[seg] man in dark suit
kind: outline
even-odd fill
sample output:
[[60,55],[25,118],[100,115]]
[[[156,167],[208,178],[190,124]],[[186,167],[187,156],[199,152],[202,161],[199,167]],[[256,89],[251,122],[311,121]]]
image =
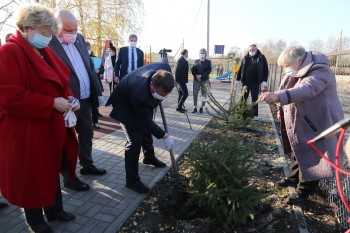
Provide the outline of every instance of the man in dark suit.
[[175,72],[175,77],[178,87],[179,96],[178,97],[178,105],[176,110],[182,113],[186,112],[185,108],[184,107],[184,103],[188,96],[188,91],[187,87],[188,79],[188,75],[189,67],[187,59],[188,57],[188,52],[185,48],[181,53],[182,56],[179,58],[177,64]]
[[140,193],[147,193],[151,190],[140,180],[138,173],[138,164],[141,148],[142,147],[144,156],[143,163],[152,165],[159,168],[165,167],[167,165],[156,158],[153,145],[152,134],[158,139],[162,139],[167,150],[171,150],[173,143],[173,139],[153,121],[153,111],[159,104],[172,90],[175,84],[173,75],[170,72],[170,67],[168,63],[153,63],[145,66],[130,73],[122,79],[117,87],[109,99],[106,105],[114,105],[110,117],[120,122],[127,138],[125,150],[126,187]]
[[130,34],[129,39],[129,46],[124,47],[120,48],[118,55],[117,61],[115,65],[114,70],[115,77],[114,79],[115,83],[119,83],[120,80],[126,75],[132,71],[142,66],[144,61],[144,56],[143,51],[138,48],[136,48],[137,42],[138,39],[136,35],[132,34]]
[[[96,74],[94,65],[87,51],[85,41],[82,35],[77,33],[78,24],[74,15],[70,12],[66,10],[61,10],[57,12],[57,16],[62,23],[62,27],[61,31],[58,35],[53,36],[49,46],[65,63],[71,70],[70,81],[69,85],[75,98],[79,99],[80,103],[80,110],[76,112],[77,118],[77,123],[75,128],[78,134],[79,146],[79,160],[81,167],[80,174],[102,175],[106,173],[106,170],[95,167],[92,158],[92,143],[93,133],[91,112],[92,106],[99,106],[99,101],[103,103],[103,98]],[[89,186],[77,178],[73,181],[64,172],[63,174],[65,187],[78,191],[84,191],[89,189]]]

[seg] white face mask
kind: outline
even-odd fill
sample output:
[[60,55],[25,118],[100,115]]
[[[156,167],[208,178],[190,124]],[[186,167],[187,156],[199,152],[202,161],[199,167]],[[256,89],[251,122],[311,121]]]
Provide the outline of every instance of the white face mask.
[[129,42],[131,48],[135,48],[137,44],[137,42],[130,41],[132,42]]
[[206,58],[206,54],[200,54],[200,59],[205,59]]
[[92,49],[88,50],[89,55],[91,55],[92,50],[90,50]]
[[162,101],[163,100],[167,98],[162,96],[156,92],[155,92],[153,93],[152,94],[153,98],[157,99]]
[[291,66],[287,67],[285,69],[285,75],[292,76],[294,76],[297,72],[297,70],[296,70]]
[[256,55],[256,51],[252,52],[254,51],[249,51],[249,55],[251,56],[255,56]]

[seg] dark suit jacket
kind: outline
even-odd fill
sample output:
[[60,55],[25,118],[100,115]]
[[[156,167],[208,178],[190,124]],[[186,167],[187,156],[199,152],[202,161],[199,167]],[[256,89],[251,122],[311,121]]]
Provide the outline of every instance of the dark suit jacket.
[[206,58],[203,62],[199,59],[197,59],[192,67],[191,71],[192,71],[193,76],[197,75],[201,75],[201,81],[209,80],[209,76],[212,70],[212,68],[211,61],[207,59]]
[[[127,74],[128,70],[129,61],[128,52],[129,47],[123,47],[119,49],[117,61],[114,68],[114,72],[115,76],[118,76],[120,80],[121,79]],[[138,48],[135,48],[137,53],[137,67],[135,67],[135,69],[140,67],[143,66],[144,58],[144,56],[143,51]]]
[[188,62],[182,55],[178,60],[176,68],[175,75],[176,82],[181,83],[188,83],[188,75],[189,67]]
[[162,138],[165,134],[164,130],[159,127],[153,120],[153,110],[159,105],[160,101],[154,98],[150,90],[150,85],[151,77],[160,69],[172,72],[168,63],[159,63],[161,62],[147,65],[135,70],[127,75],[122,79],[117,87],[113,92],[105,106],[112,104],[113,108],[110,117],[120,122],[130,128],[136,129],[144,133],[149,133],[153,135],[158,139]]
[[[99,82],[96,74],[94,65],[87,51],[85,41],[82,35],[78,33],[76,41],[74,44],[78,50],[82,58],[90,80],[90,88],[91,94],[90,98],[93,105],[98,106],[98,96],[101,96],[102,94]],[[56,54],[71,70],[69,87],[70,87],[72,91],[75,98],[80,99],[81,95],[80,94],[80,83],[77,75],[75,72],[74,68],[69,59],[65,51],[57,37],[53,36],[49,44],[49,46]]]

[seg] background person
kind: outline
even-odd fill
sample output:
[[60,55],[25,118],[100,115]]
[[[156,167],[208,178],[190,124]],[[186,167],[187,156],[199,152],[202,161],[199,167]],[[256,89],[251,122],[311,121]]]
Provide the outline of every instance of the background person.
[[188,73],[189,69],[188,60],[188,52],[185,48],[181,53],[181,57],[179,58],[176,66],[175,75],[175,79],[177,83],[178,91],[178,105],[176,109],[176,111],[178,111],[182,113],[186,112],[185,108],[184,107],[184,103],[186,100],[188,96],[188,91],[187,87],[188,79]]
[[200,113],[203,113],[203,108],[205,105],[207,97],[207,85],[209,85],[209,76],[212,70],[212,65],[210,60],[206,58],[207,52],[204,48],[202,48],[199,55],[200,59],[195,60],[195,62],[191,69],[192,73],[194,77],[193,84],[193,93],[194,109],[192,113],[196,113],[197,111],[197,106],[199,90],[201,90],[202,98],[203,98],[201,107],[200,108]]
[[70,70],[47,46],[53,35],[57,33],[59,29],[57,21],[49,9],[37,4],[33,4],[20,8],[16,24],[19,30],[9,38],[8,43],[0,47],[0,145],[1,149],[0,156],[0,186],[3,196],[11,203],[23,207],[27,222],[34,232],[52,232],[51,228],[45,222],[43,216],[43,208],[48,221],[58,219],[65,221],[73,220],[75,216],[63,210],[62,197],[59,179],[60,169],[69,172],[71,178],[74,179],[77,159],[78,147],[74,129],[65,127],[63,115],[72,105],[69,101],[72,97],[72,93],[68,87]]
[[106,105],[112,104],[113,108],[110,117],[120,122],[127,138],[127,142],[125,148],[126,187],[140,193],[147,193],[151,190],[142,182],[138,173],[138,164],[141,148],[142,147],[144,156],[143,163],[152,165],[158,168],[164,168],[166,164],[157,159],[154,151],[152,134],[158,139],[162,139],[168,151],[173,147],[173,139],[153,121],[153,111],[166,96],[171,92],[175,85],[174,78],[170,72],[171,70],[168,63],[153,63],[145,66],[130,73],[122,79],[116,89],[112,94]]
[[[237,75],[237,81],[241,81],[242,85],[247,87],[247,92],[243,95],[246,101],[251,93],[252,104],[258,100],[259,92],[259,86],[263,91],[267,87],[268,71],[268,67],[267,62],[265,57],[256,46],[257,45],[253,44],[248,47],[248,52],[242,60],[240,68]],[[258,121],[258,106],[257,104],[253,107],[254,113],[254,119]]]
[[[49,45],[52,49],[70,69],[70,81],[69,85],[75,98],[79,99],[80,103],[80,109],[77,113],[77,121],[76,130],[78,134],[79,146],[79,161],[81,168],[80,173],[84,175],[105,175],[107,170],[95,167],[92,157],[92,145],[93,131],[91,109],[99,105],[99,100],[103,98],[99,83],[97,79],[94,65],[87,51],[85,41],[82,35],[77,33],[78,25],[76,18],[72,13],[66,10],[59,10],[57,13],[57,17],[62,23],[62,28],[58,35],[53,36]],[[76,178],[75,180],[70,179],[65,173],[62,173],[65,187],[78,191],[85,191],[90,189],[89,185]]]
[[144,65],[144,56],[143,51],[138,48],[136,48],[138,38],[135,34],[130,34],[129,37],[129,46],[124,47],[120,48],[114,70],[115,80],[114,78],[115,83],[119,83],[120,80],[126,75],[132,71]]
[[[284,67],[285,73],[278,92],[265,92],[260,96],[260,100],[264,100],[268,103],[278,103],[281,107],[281,130],[285,129],[286,134],[282,134],[282,140],[290,143],[285,148],[285,154],[291,148],[292,155],[290,167],[290,175],[286,178],[276,183],[281,187],[291,186],[296,186],[296,191],[290,195],[287,201],[292,204],[314,193],[319,180],[334,176],[334,171],[331,166],[307,145],[307,141],[314,138],[323,131],[339,121],[344,117],[343,111],[337,94],[336,81],[333,72],[330,70],[328,58],[323,54],[312,52],[305,52],[304,47],[296,47],[292,46],[285,49],[278,58],[278,64]],[[328,156],[331,161],[335,161],[335,153],[337,141],[337,137],[330,137],[332,138],[315,143],[315,146]]]
[[[102,116],[102,115],[99,111],[99,106],[95,105],[93,105],[91,110],[92,112],[92,119],[93,127],[96,129],[100,129],[100,125],[98,123],[98,117]],[[102,65],[100,66],[103,68],[99,68],[99,69],[95,67],[95,71],[97,75],[96,77],[97,77],[102,92],[104,91],[102,82],[100,77],[103,73],[104,75],[104,69]],[[91,58],[94,57],[96,57],[91,49],[91,43],[86,41],[86,47]]]
[[110,49],[108,55],[105,60],[104,65],[104,70],[105,70],[104,74],[104,78],[108,84],[110,89],[110,94],[113,92],[115,84],[113,80],[114,78],[114,69],[116,57],[116,48],[112,45],[111,44]]

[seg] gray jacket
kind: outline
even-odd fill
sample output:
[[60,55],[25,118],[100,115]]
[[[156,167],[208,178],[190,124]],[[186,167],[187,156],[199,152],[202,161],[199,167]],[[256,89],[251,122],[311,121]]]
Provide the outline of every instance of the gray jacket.
[[[319,53],[307,52],[304,60],[299,70],[293,77],[285,76],[282,81],[279,89],[276,93],[278,94],[283,111],[286,130],[290,144],[296,156],[304,178],[307,181],[319,180],[328,177],[334,176],[334,169],[323,159],[318,155],[307,145],[307,141],[313,138],[340,120],[344,118],[342,107],[337,94],[336,81],[335,77],[328,64],[328,58],[324,55]],[[315,143],[315,146],[328,156],[331,161],[335,161],[335,154],[337,137],[331,137],[331,138]]]

